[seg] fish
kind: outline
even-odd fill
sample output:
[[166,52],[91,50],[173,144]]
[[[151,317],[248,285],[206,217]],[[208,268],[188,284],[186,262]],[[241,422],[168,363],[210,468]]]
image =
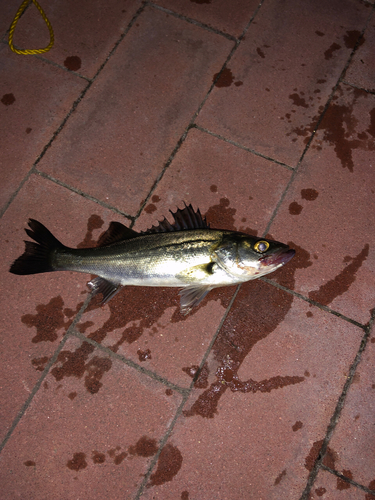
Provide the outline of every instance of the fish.
[[138,232],[118,222],[111,222],[106,232],[100,237],[96,247],[75,249],[65,246],[41,223],[34,219],[29,219],[26,233],[33,241],[25,241],[25,252],[10,266],[10,272],[17,275],[26,275],[59,271],[75,271],[98,276],[87,283],[93,297],[98,293],[102,293],[102,304],[107,302],[124,286],[179,287],[181,312],[186,314],[201,302],[210,291],[217,287],[235,285],[264,276],[283,266],[294,257],[295,251],[286,244],[236,231],[213,229],[199,210],[185,203],[185,207],[172,212],[173,222],[171,223],[165,218],[145,231]]

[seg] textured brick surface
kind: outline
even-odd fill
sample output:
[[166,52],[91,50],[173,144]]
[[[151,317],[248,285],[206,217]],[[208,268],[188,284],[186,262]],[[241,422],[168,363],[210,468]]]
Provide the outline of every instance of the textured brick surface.
[[307,1],[302,4],[297,0],[288,0],[283,5],[282,12],[277,0],[265,3],[246,35],[238,50],[232,58],[198,119],[200,125],[264,154],[293,166],[297,164],[310,134],[305,130],[308,124],[316,125],[325,103],[339,77],[343,67],[360,33],[359,27],[363,26],[369,13],[367,8],[355,1],[345,1],[345,9],[342,1],[336,0],[328,3],[323,1]]
[[40,163],[39,168],[65,182],[113,205],[131,215],[136,215],[154,182],[204,97],[211,83],[211,75],[220,69],[223,59],[233,45],[233,43],[161,12],[149,8],[139,19],[117,50],[89,91],[79,110],[67,125],[58,141]]
[[[374,419],[374,324],[375,311],[374,202],[375,98],[373,86],[374,4],[355,0],[262,2],[189,0],[145,2],[129,0],[54,2],[43,6],[55,29],[55,48],[42,56],[15,56],[6,45],[6,31],[15,12],[8,2],[0,0],[2,43],[0,48],[1,82],[0,238],[2,290],[0,312],[0,499],[197,500],[351,500],[375,498]],[[211,291],[198,307],[185,316],[180,313],[178,288],[125,287],[104,306],[100,296],[91,299],[86,284],[93,276],[71,272],[18,276],[8,273],[10,264],[23,252],[28,218],[40,219],[65,246],[94,247],[112,220],[143,232],[185,203],[198,207],[211,226],[281,240],[296,250],[296,256],[283,268],[261,280]],[[31,46],[48,44],[48,32],[32,3],[18,25],[16,44]]]
[[66,499],[67,491],[75,491],[75,496],[97,499],[107,496],[111,498],[131,497],[135,493],[150,460],[159,447],[159,443],[178,404],[178,397],[166,395],[160,385],[141,376],[129,368],[75,339],[71,339],[64,346],[51,372],[44,380],[42,386],[17,430],[3,451],[1,478],[4,499],[21,497]]
[[284,201],[279,214],[271,228],[271,233],[276,237],[288,225],[290,241],[311,255],[305,267],[297,272],[295,290],[312,299],[363,323],[369,320],[375,299],[374,281],[375,277],[371,235],[374,231],[374,220],[369,214],[375,210],[375,184],[373,154],[375,146],[373,123],[375,97],[348,86],[340,86],[324,117],[310,149],[305,157],[300,170]]
[[[1,184],[0,201],[0,210],[4,209],[12,195],[31,168],[44,148],[60,125],[85,86],[85,82],[35,58],[16,55],[4,44],[0,46],[0,51],[2,74],[0,85],[0,106],[2,119],[0,124],[1,138],[0,180]],[[57,78],[60,84],[56,85]]]

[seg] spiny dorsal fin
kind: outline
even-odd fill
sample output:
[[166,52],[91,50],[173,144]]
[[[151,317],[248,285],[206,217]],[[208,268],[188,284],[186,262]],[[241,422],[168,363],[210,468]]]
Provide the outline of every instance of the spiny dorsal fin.
[[165,232],[169,232],[185,230],[198,229],[207,229],[210,227],[205,218],[203,218],[201,214],[199,209],[195,212],[191,204],[187,206],[185,202],[185,209],[179,209],[175,212],[170,211],[174,219],[174,223],[172,224],[165,218],[157,225],[152,227],[141,233],[141,234],[145,234]]
[[111,221],[109,227],[100,237],[98,241],[97,246],[98,247],[106,246],[111,244],[116,243],[139,236],[139,233],[129,228],[118,222]]

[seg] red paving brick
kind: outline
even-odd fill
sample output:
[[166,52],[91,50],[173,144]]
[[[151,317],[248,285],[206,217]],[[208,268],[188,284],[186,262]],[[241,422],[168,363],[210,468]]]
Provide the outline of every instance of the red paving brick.
[[351,478],[358,483],[368,486],[372,481],[375,485],[375,474],[372,462],[373,458],[373,442],[372,435],[374,423],[374,406],[375,374],[374,369],[375,347],[375,337],[371,337],[364,352],[348,394],[347,401],[335,433],[331,441],[330,445],[337,455],[334,468],[345,475],[344,471],[350,471]]
[[2,470],[0,474],[4,498],[50,498],[65,499],[68,491],[74,491],[75,497],[94,498],[128,498],[134,495],[152,457],[155,453],[181,398],[176,395],[168,396],[161,385],[127,367],[119,361],[114,360],[76,339],[70,339],[64,346],[51,372],[45,379],[40,389],[2,454]]
[[[0,50],[0,55],[2,63],[2,76],[0,84],[0,106],[2,119],[0,124],[2,145],[0,176],[1,187],[0,200],[0,210],[2,211],[19,185],[34,163],[53,134],[58,128],[85,86],[85,82],[81,81],[75,77],[37,59],[28,57],[23,57],[13,54],[6,45],[1,45]],[[59,85],[55,85],[58,79]]]
[[[212,74],[220,70],[222,61],[234,43],[149,7],[138,20],[88,92],[79,109],[63,131],[59,139],[38,165],[39,169],[114,206],[128,214],[136,215],[180,137],[209,89]],[[194,57],[194,65],[188,63]]]
[[282,15],[278,1],[265,2],[241,45],[232,58],[198,118],[197,123],[203,127],[291,166],[295,167],[305,147],[305,139],[308,135],[305,129],[308,124],[316,125],[320,114],[338,78],[359,34],[355,28],[364,25],[370,10],[358,2],[346,1],[344,9],[342,0],[335,0],[329,3],[322,1],[309,1],[301,3],[297,0],[288,0],[283,4]]
[[[8,50],[6,30],[17,10],[0,0],[2,41],[0,52],[3,71],[0,95],[2,114],[1,206],[2,296],[0,412],[1,498],[56,499],[76,498],[93,499],[270,500],[375,499],[374,420],[374,335],[372,331],[355,372],[351,368],[374,315],[374,132],[374,4],[353,0],[276,2],[157,0],[155,4],[117,0],[106,2],[58,2],[43,6],[55,30],[55,48],[42,56],[17,56]],[[268,279],[212,291],[188,316],[180,315],[178,289],[127,287],[103,307],[97,297],[86,307],[88,275],[70,272],[27,276],[8,274],[9,265],[23,252],[28,217],[42,221],[65,245],[94,246],[113,219],[143,231],[185,203],[198,207],[213,227],[271,236],[297,249],[295,258]],[[48,30],[32,4],[20,21],[15,42],[29,47],[48,44]],[[321,465],[319,454],[327,435],[330,439]],[[227,67],[212,89],[213,82],[227,62]],[[343,474],[352,484],[334,475]]]

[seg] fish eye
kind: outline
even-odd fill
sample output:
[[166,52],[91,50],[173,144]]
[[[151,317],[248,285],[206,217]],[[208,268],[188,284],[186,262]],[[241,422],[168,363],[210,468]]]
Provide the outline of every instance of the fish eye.
[[269,246],[269,244],[267,241],[261,240],[259,241],[257,241],[254,245],[254,250],[260,253],[263,253],[268,250]]

